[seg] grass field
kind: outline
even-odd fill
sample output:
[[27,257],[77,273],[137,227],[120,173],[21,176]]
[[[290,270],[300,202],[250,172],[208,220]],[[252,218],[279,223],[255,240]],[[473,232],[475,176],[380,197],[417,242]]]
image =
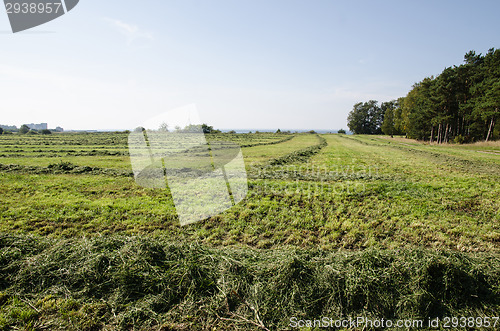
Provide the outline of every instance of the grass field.
[[360,316],[407,319],[453,316],[498,316],[500,303],[500,142],[465,145],[431,145],[407,139],[375,136],[296,134],[228,134],[208,135],[208,142],[221,139],[238,143],[242,148],[249,180],[249,193],[245,200],[222,214],[192,225],[180,227],[169,191],[138,187],[132,175],[125,133],[95,133],[91,134],[0,135],[0,329],[186,329],[287,329],[292,316],[308,319],[323,317],[344,318]]

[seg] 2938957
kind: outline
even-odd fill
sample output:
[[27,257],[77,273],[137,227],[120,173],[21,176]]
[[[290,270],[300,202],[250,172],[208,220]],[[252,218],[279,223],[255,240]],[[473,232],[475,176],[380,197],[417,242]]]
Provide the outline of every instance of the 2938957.
[[497,328],[499,323],[499,317],[489,317],[484,317],[444,317],[442,321],[442,327],[445,328],[468,328],[466,327],[473,328]]
[[59,11],[63,10],[61,2],[57,3],[58,2],[52,3],[49,2],[45,3],[11,3],[7,2],[5,5],[8,14],[20,14],[18,13],[27,14],[46,14],[59,13]]

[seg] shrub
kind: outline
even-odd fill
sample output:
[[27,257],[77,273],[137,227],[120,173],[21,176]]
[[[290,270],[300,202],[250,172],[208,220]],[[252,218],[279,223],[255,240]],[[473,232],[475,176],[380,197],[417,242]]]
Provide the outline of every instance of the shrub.
[[26,133],[30,132],[30,128],[26,125],[22,125],[20,129],[19,128],[19,133],[22,134],[28,134]]

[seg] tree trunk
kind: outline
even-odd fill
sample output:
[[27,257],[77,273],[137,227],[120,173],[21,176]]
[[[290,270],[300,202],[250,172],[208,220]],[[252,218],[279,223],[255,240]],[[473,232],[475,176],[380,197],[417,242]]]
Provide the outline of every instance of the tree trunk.
[[431,129],[430,143],[432,144],[433,140],[434,126],[432,126]]
[[491,118],[489,129],[488,132],[486,139],[486,141],[487,143],[491,135],[492,129],[493,131],[494,124],[495,120],[494,122],[494,117]]
[[440,123],[438,127],[437,143],[440,144],[441,142],[441,138],[442,124]]
[[446,129],[444,135],[444,142],[446,143],[448,142],[449,132],[449,123],[446,124]]

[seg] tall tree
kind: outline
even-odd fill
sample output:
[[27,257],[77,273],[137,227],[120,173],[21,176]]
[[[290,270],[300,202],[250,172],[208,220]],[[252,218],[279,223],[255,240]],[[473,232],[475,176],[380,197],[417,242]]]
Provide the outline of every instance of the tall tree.
[[479,90],[482,92],[476,104],[476,109],[480,117],[485,123],[484,131],[486,132],[486,142],[490,139],[498,117],[500,117],[500,50],[490,49],[485,57],[482,65],[483,79],[482,83],[479,86]]
[[378,105],[378,101],[370,100],[370,101],[363,103],[362,102],[358,103],[353,106],[353,110],[349,113],[348,118],[348,126],[350,130],[354,133],[359,134],[379,134],[382,132],[381,129],[382,121],[383,123],[384,114],[382,110]]
[[401,104],[405,132],[409,138],[413,138],[417,139],[426,140],[433,136],[435,121],[431,120],[436,117],[437,100],[435,95],[436,85],[436,80],[432,77],[428,77],[421,82],[414,84],[413,88],[404,99],[402,105]]
[[398,100],[393,100],[388,102],[384,102],[381,104],[381,108],[384,114],[384,119],[382,124],[381,129],[384,134],[392,136],[396,134],[401,134],[401,132],[398,128],[397,124],[396,124],[400,117],[401,112],[398,112]]
[[22,125],[19,130],[19,133],[22,134],[27,134],[30,130],[30,128],[26,125]]

